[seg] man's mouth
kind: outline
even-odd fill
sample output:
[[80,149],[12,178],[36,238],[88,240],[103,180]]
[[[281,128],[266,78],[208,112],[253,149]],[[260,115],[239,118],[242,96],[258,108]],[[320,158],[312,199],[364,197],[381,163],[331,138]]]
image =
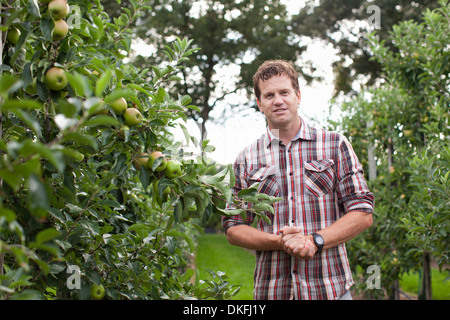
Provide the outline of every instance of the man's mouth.
[[278,108],[273,111],[275,114],[279,114],[283,113],[288,109],[286,108]]

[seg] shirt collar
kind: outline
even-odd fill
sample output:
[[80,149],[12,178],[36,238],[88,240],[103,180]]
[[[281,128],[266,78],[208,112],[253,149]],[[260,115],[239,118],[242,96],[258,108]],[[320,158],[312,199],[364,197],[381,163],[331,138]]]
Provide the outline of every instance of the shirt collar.
[[[301,122],[301,126],[299,130],[296,135],[291,141],[294,141],[299,139],[304,140],[315,140],[316,136],[316,133],[314,129],[310,126],[300,117],[299,117]],[[279,138],[275,136],[271,130],[267,127],[267,130],[265,136],[265,143],[267,148],[273,143],[279,143]]]

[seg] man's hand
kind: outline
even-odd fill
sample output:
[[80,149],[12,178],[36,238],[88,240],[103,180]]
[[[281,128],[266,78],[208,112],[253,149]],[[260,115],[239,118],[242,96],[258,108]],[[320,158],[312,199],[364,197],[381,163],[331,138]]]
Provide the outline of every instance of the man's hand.
[[298,227],[284,227],[279,231],[282,235],[281,244],[282,242],[283,250],[289,254],[298,258],[307,260],[313,257],[317,249],[311,237],[302,234],[302,229]]

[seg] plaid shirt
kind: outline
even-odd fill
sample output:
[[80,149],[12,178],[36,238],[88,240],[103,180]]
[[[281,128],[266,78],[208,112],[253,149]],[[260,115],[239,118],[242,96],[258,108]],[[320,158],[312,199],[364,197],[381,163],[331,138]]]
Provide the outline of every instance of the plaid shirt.
[[[363,170],[348,140],[338,133],[314,129],[301,119],[302,125],[296,137],[286,146],[268,130],[255,142],[240,153],[234,165],[236,183],[233,189],[235,193],[250,186],[256,182],[260,182],[259,191],[282,198],[282,200],[274,204],[274,214],[267,212],[271,225],[262,220],[257,224],[257,228],[265,232],[276,234],[282,227],[291,224],[302,227],[304,234],[316,232],[330,225],[347,212],[356,210],[373,213],[374,195],[369,191],[363,175]],[[300,260],[282,251],[257,251],[254,278],[254,298],[267,300],[272,299],[338,299],[354,284],[344,244],[316,253],[311,260]],[[255,217],[249,213],[245,222],[240,215],[223,218],[223,224],[225,231],[230,227],[244,223],[250,225]]]

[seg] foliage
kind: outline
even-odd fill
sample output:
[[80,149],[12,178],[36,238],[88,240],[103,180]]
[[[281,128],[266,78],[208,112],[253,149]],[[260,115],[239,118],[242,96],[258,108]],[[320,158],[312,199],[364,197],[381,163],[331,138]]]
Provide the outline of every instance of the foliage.
[[449,51],[449,5],[442,0],[438,9],[424,11],[422,23],[410,21],[397,24],[393,29],[388,40],[395,46],[394,51],[374,34],[369,38],[371,48],[383,69],[383,83],[378,87],[362,92],[356,99],[345,105],[348,116],[343,119],[342,126],[351,137],[352,142],[366,169],[368,165],[367,150],[372,146],[377,167],[377,178],[369,182],[376,195],[375,222],[373,227],[367,231],[366,238],[353,241],[350,255],[353,261],[364,269],[373,264],[381,266],[383,287],[390,292],[402,273],[421,269],[421,260],[430,256],[438,262],[441,268],[449,262],[449,245],[448,241],[450,213],[449,172],[450,165],[448,137],[449,133]]
[[[195,271],[190,266],[191,255],[195,247],[195,238],[203,222],[222,211],[228,201],[241,206],[241,201],[231,196],[229,184],[233,184],[234,174],[229,166],[220,171],[204,157],[186,154],[183,143],[174,140],[168,130],[179,119],[186,119],[186,110],[196,109],[188,95],[172,95],[168,93],[189,57],[199,48],[191,48],[192,39],[176,38],[165,46],[166,67],[154,66],[141,70],[127,63],[132,37],[129,26],[150,9],[142,0],[131,0],[131,9],[126,8],[118,17],[110,18],[99,1],[70,0],[70,13],[65,19],[69,26],[69,34],[61,40],[52,40],[53,23],[46,4],[29,1],[13,0],[2,3],[2,34],[13,25],[22,32],[17,43],[6,42],[3,47],[0,83],[1,110],[0,179],[0,297],[6,299],[89,299],[91,284],[102,284],[106,290],[106,299],[179,299],[230,296],[235,290],[223,281],[223,275],[215,275],[212,281],[190,283]],[[181,161],[183,174],[170,180],[163,171],[155,171],[162,158],[149,168],[139,163],[142,153],[161,150],[166,158]],[[53,66],[64,69],[69,84],[61,91],[49,90],[45,80],[46,71]],[[129,109],[135,108],[143,115],[142,122],[130,124],[123,113],[114,111],[111,104],[121,97],[125,98]],[[198,143],[181,123],[188,143]],[[206,152],[213,148],[204,140],[200,146]],[[262,217],[267,208],[255,209]]]
[[[359,85],[365,88],[369,87],[377,83],[382,72],[382,68],[379,62],[371,59],[373,55],[366,40],[366,35],[375,28],[378,37],[385,42],[386,46],[395,51],[396,47],[391,41],[389,33],[393,26],[401,22],[410,20],[419,21],[421,17],[421,13],[427,8],[433,9],[437,7],[438,0],[412,1],[382,0],[375,1],[355,0],[328,0],[314,1],[307,1],[305,6],[293,19],[292,25],[295,32],[301,35],[323,40],[330,44],[338,50],[338,58],[333,65],[335,76],[334,83],[335,97],[341,93],[355,95],[359,92]],[[380,21],[374,21],[375,16]]]
[[[188,110],[188,116],[197,121],[201,130],[201,138],[205,136],[207,120],[214,120],[212,111],[225,102],[228,108],[233,108],[233,112],[243,104],[248,104],[244,97],[251,94],[253,86],[252,77],[260,63],[267,59],[281,58],[295,61],[305,48],[293,34],[288,15],[284,4],[280,1],[253,1],[209,0],[205,1],[189,0],[182,1],[170,0],[154,0],[149,2],[153,10],[139,20],[135,29],[137,36],[155,48],[162,49],[168,39],[174,35],[195,39],[195,43],[203,49],[193,55],[191,60],[186,62],[182,75],[182,81],[176,86],[175,90],[189,95],[199,110]],[[160,54],[147,57],[138,56],[133,60],[135,65],[144,67],[150,64],[159,65]]]

